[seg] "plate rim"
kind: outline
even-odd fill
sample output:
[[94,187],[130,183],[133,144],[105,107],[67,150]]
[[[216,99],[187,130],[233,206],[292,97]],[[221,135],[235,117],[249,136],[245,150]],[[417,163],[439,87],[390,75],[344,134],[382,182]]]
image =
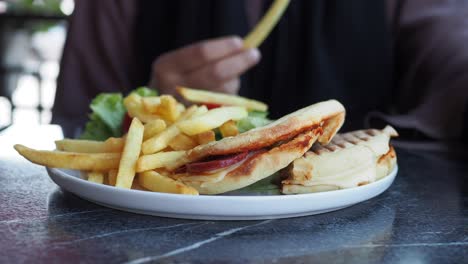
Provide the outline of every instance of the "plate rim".
[[51,180],[64,190],[92,203],[122,211],[154,216],[184,219],[225,221],[279,219],[313,215],[339,210],[367,201],[385,192],[393,183],[398,171],[398,165],[385,177],[373,183],[358,187],[324,192],[292,195],[188,195],[164,193],[118,188],[101,184],[90,182],[82,178],[80,174],[76,174],[77,170],[57,169],[46,168]]
[[89,186],[92,188],[102,188],[118,192],[127,193],[136,193],[153,195],[155,198],[159,196],[168,198],[183,199],[209,200],[213,199],[229,201],[230,200],[249,200],[253,199],[262,200],[275,200],[281,197],[281,199],[305,199],[311,197],[316,197],[343,194],[350,192],[354,192],[356,189],[360,189],[364,191],[368,189],[372,189],[377,185],[381,185],[390,180],[390,186],[398,173],[399,169],[398,165],[395,165],[394,169],[386,176],[374,182],[364,185],[355,187],[336,190],[321,192],[301,194],[252,195],[225,195],[221,194],[215,195],[191,195],[179,194],[156,192],[122,188],[91,182],[81,178],[71,175],[65,171],[66,169],[45,167],[49,176],[58,186],[63,187],[55,182],[51,173],[63,177],[68,178],[75,182]]

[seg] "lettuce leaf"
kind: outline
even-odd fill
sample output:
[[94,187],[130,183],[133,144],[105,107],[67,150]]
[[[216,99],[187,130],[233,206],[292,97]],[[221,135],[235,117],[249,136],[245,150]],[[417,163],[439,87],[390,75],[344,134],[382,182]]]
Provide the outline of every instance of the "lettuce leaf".
[[[123,97],[121,93],[101,93],[93,99],[90,105],[92,112],[89,117],[89,120],[86,125],[83,134],[79,137],[83,139],[103,141],[110,137],[122,137],[122,125],[126,110],[123,103]],[[157,96],[157,91],[146,87],[139,87],[131,93],[136,93],[143,97],[150,96]]]
[[248,113],[250,114],[246,117],[247,118],[242,119],[237,122],[237,126],[239,130],[240,133],[242,133],[257,127],[261,127],[266,125],[272,122],[272,120],[270,120],[266,117],[268,114],[267,112],[253,111]]
[[280,185],[281,180],[280,178],[280,174],[276,173],[274,174],[243,188],[228,193],[226,194],[233,195],[279,195],[281,194]]
[[108,127],[111,132],[112,136],[117,137],[121,136],[122,130],[122,124],[123,120],[126,110],[123,104],[123,98],[121,94],[117,93],[105,93],[97,96],[92,102],[90,107],[94,114],[98,116],[101,121]]
[[89,117],[90,119],[86,125],[84,133],[79,138],[93,140],[105,140],[110,137],[120,137],[122,134],[121,127],[126,110],[123,104],[123,98],[121,93],[101,93],[93,99],[90,105],[92,112]]
[[103,141],[112,136],[112,132],[110,130],[100,118],[95,113],[91,113],[89,117],[89,121],[86,124],[84,132],[81,134],[80,138],[90,140]]
[[140,87],[131,92],[131,93],[135,93],[143,97],[153,96],[157,96],[158,94],[158,92],[156,90],[143,86],[144,87]]

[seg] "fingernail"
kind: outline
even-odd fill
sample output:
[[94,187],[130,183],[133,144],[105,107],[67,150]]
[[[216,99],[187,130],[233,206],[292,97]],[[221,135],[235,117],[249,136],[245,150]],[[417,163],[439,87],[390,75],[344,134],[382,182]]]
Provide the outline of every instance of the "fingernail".
[[255,48],[256,49],[250,49],[248,52],[248,56],[254,61],[259,61],[261,57],[261,54],[259,50]]
[[242,48],[243,46],[243,41],[240,37],[236,36],[235,36],[231,38],[231,40],[233,44],[236,48]]

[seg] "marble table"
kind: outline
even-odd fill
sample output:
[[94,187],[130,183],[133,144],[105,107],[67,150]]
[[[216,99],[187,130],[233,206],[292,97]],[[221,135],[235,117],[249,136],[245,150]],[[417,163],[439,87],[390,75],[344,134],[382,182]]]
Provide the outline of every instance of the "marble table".
[[339,211],[312,216],[278,220],[254,221],[199,221],[164,218],[134,214],[111,209],[88,202],[62,190],[50,180],[44,168],[30,163],[13,154],[0,158],[0,263],[215,263],[468,263],[468,159],[463,157],[449,157],[434,152],[403,149],[398,148],[400,172],[391,188],[374,199]]

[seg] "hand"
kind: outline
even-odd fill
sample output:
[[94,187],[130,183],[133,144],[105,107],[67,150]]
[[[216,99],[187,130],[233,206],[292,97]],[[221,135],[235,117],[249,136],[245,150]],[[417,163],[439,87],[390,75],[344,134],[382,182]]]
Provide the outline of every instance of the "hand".
[[151,80],[148,86],[156,88],[162,93],[169,94],[175,94],[175,90],[176,86],[183,86],[227,93],[234,94],[238,92],[240,85],[240,75],[259,62],[260,58],[260,52],[256,49],[244,49],[242,39],[238,37],[226,37],[224,38],[203,41],[163,54],[153,62]]

